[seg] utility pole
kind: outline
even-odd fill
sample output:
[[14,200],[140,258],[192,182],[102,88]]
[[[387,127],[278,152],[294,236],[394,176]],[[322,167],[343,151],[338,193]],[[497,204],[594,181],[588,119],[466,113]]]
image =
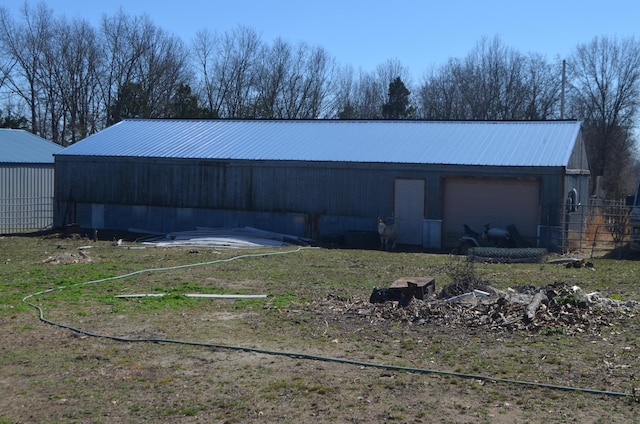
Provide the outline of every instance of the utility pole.
[[560,119],[564,119],[565,101],[565,96],[566,74],[566,60],[563,59],[562,64],[562,72],[561,93],[560,118]]

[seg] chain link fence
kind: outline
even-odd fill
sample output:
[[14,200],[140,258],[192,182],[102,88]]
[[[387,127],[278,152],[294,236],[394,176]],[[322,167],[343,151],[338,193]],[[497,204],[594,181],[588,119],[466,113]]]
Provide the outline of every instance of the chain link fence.
[[606,252],[621,251],[628,245],[630,229],[630,215],[632,207],[623,200],[614,201],[597,199],[589,199],[589,203],[575,206],[569,204],[565,205],[564,221],[562,225],[562,236],[560,246],[563,253],[575,251],[588,253],[592,256]]

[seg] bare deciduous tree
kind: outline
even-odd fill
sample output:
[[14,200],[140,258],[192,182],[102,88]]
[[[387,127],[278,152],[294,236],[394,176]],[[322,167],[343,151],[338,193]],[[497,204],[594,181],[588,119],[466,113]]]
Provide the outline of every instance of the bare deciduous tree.
[[105,117],[104,126],[111,125],[120,119],[120,112],[113,107],[118,103],[118,96],[130,83],[139,83],[140,77],[137,73],[138,68],[137,63],[145,54],[150,45],[143,40],[148,37],[143,33],[144,26],[140,18],[131,18],[121,9],[113,16],[103,16],[101,26],[101,33],[105,67],[100,83],[102,103],[109,112]]
[[337,67],[334,76],[334,78],[331,103],[328,106],[331,111],[333,117],[341,119],[356,119],[356,114],[354,102],[354,89],[355,83],[353,74],[354,74],[353,68],[350,65]]
[[[148,16],[128,16],[121,9],[112,16],[105,16],[96,30],[81,19],[55,19],[53,11],[41,3],[31,8],[26,1],[17,20],[12,18],[7,9],[0,7],[0,85],[6,106],[0,117],[7,124],[25,126],[32,132],[66,146],[124,118],[197,117],[311,119],[319,118],[368,119],[411,117],[440,120],[556,119],[560,117],[561,61],[550,63],[538,53],[523,54],[504,45],[498,37],[481,39],[465,58],[453,58],[428,74],[416,89],[408,69],[397,60],[388,60],[370,72],[353,70],[350,65],[338,67],[327,50],[300,42],[293,44],[278,38],[270,44],[264,43],[253,29],[240,26],[224,35],[201,30],[191,44],[191,56],[183,41],[155,26]],[[634,155],[634,133],[640,97],[640,46],[635,39],[597,38],[578,47],[568,62],[568,117],[585,120],[584,130],[593,175],[605,175],[605,188],[610,194],[621,194],[627,187],[621,180]],[[391,112],[406,101],[408,114]],[[413,92],[418,94],[417,103],[408,97]]]
[[502,119],[514,119],[518,106],[522,104],[524,96],[521,75],[523,66],[521,56],[505,47],[499,39],[495,38],[490,41],[484,38],[462,62],[460,67],[454,68],[454,76],[459,87],[459,91],[468,107],[469,119],[491,120]]
[[326,108],[332,87],[332,81],[335,68],[335,64],[334,60],[328,52],[322,47],[314,47],[308,49],[305,62],[305,74],[303,90],[303,100],[305,105],[300,116],[301,118],[312,119],[330,115],[330,111]]
[[426,78],[419,91],[421,116],[427,119],[472,119],[481,120],[550,119],[557,116],[560,88],[560,72],[554,74],[555,68],[547,64],[541,56],[533,54],[526,56],[505,46],[497,36],[491,40],[483,38],[469,55],[463,59],[450,59],[439,71],[434,71]]
[[375,74],[369,73],[361,72],[355,85],[353,95],[354,95],[352,103],[354,107],[356,116],[361,119],[379,119],[381,116],[381,108],[385,100],[385,91],[387,86],[382,82],[376,78]]
[[220,37],[215,33],[206,29],[198,32],[192,43],[191,51],[195,64],[196,75],[198,76],[198,84],[200,87],[200,96],[208,109],[218,114],[220,110],[222,102],[220,95],[221,91],[217,89],[214,78],[215,76],[215,71],[214,67],[216,59],[217,49],[220,42]]
[[[287,55],[281,58],[289,58],[288,62],[283,62],[280,71],[284,77],[279,84],[280,90],[276,97],[276,104],[278,112],[276,117],[287,119],[311,119],[318,118],[322,112],[324,103],[328,95],[328,87],[333,67],[333,61],[325,50],[318,47],[312,48],[304,43],[299,43],[295,49],[290,49]],[[273,81],[281,75],[275,75]]]
[[56,22],[56,38],[58,42],[53,44],[50,50],[52,54],[48,59],[51,81],[60,103],[61,115],[59,124],[52,122],[52,126],[60,135],[53,140],[64,145],[76,142],[95,132],[99,129],[98,123],[104,111],[99,102],[98,89],[102,57],[96,33],[94,29],[85,21],[77,19],[67,23],[66,19],[61,19]]
[[40,107],[42,91],[39,83],[40,73],[45,59],[44,56],[49,42],[52,38],[52,29],[51,25],[53,12],[43,4],[39,4],[36,8],[32,8],[25,2],[21,9],[22,22],[18,23],[10,15],[7,9],[0,7],[0,44],[9,66],[5,71],[7,84],[12,92],[17,94],[27,105],[30,112],[30,127],[31,131],[44,137],[48,135],[45,128],[41,127],[40,120],[43,114]]
[[561,105],[562,77],[561,61],[557,60],[555,64],[547,62],[545,58],[539,54],[531,53],[528,57],[526,70],[523,86],[527,93],[522,114],[518,119],[535,120],[555,119],[561,117],[561,113],[560,109]]
[[252,110],[252,106],[255,102],[255,83],[257,76],[257,66],[262,44],[258,35],[253,29],[240,26],[222,37],[215,57],[211,82],[218,93],[213,97],[219,99],[219,110],[214,110],[220,117],[229,118],[246,118]]
[[141,83],[147,95],[149,103],[149,118],[165,118],[170,115],[172,99],[181,87],[188,84],[190,80],[188,61],[188,52],[182,40],[161,30],[157,29],[152,38],[148,56],[142,58],[139,64],[140,66]]
[[[112,17],[102,17],[102,32],[106,55],[105,62],[105,72],[101,81],[103,102],[109,110],[107,126],[126,117],[160,118],[170,116],[172,100],[182,85],[188,84],[190,80],[190,69],[188,65],[188,52],[182,40],[155,26],[147,16],[130,17],[121,11]],[[129,98],[138,103],[142,100],[145,104],[133,107],[126,107],[126,101]],[[136,116],[129,116],[123,108],[135,112]],[[136,92],[134,97],[127,96]]]
[[406,85],[410,86],[411,77],[408,69],[397,60],[389,60],[377,66],[374,72],[369,73],[361,71],[356,80],[353,76],[353,72],[350,68],[344,69],[339,73],[341,79],[337,85],[338,89],[336,94],[337,106],[336,115],[343,118],[372,119],[381,119],[383,106],[388,100],[389,84],[397,78],[401,79]]
[[458,60],[454,59],[449,59],[446,64],[438,70],[432,70],[425,79],[418,92],[418,103],[421,116],[426,119],[439,120],[465,119],[468,115],[467,108],[462,96],[459,91],[459,86],[454,78],[456,68],[460,66]]
[[580,44],[567,62],[571,81],[570,102],[572,115],[584,120],[587,148],[592,174],[604,176],[604,188],[610,194],[618,196],[625,193],[620,192],[625,185],[621,178],[631,161],[634,145],[632,131],[635,126],[640,98],[640,45],[634,37],[620,40],[599,36],[588,43]]
[[281,118],[284,114],[284,105],[281,99],[283,91],[289,77],[290,69],[291,57],[293,53],[290,44],[278,37],[269,48],[265,46],[262,50],[261,58],[257,80],[257,94],[255,106],[255,114],[257,118]]

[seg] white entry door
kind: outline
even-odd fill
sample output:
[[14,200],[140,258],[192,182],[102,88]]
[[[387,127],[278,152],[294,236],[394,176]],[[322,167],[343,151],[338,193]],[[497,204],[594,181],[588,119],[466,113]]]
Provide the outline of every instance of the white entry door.
[[398,237],[397,242],[401,244],[418,245],[422,245],[424,218],[425,192],[426,183],[424,179],[395,179],[394,202],[394,212],[395,222],[398,228]]

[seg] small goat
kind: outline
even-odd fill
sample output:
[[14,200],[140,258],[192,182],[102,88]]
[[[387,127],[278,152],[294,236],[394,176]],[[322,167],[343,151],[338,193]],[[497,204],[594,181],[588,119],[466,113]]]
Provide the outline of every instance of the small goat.
[[381,241],[380,250],[391,250],[395,249],[398,230],[397,226],[394,224],[388,224],[380,217],[378,217],[378,233],[380,237],[380,243]]

